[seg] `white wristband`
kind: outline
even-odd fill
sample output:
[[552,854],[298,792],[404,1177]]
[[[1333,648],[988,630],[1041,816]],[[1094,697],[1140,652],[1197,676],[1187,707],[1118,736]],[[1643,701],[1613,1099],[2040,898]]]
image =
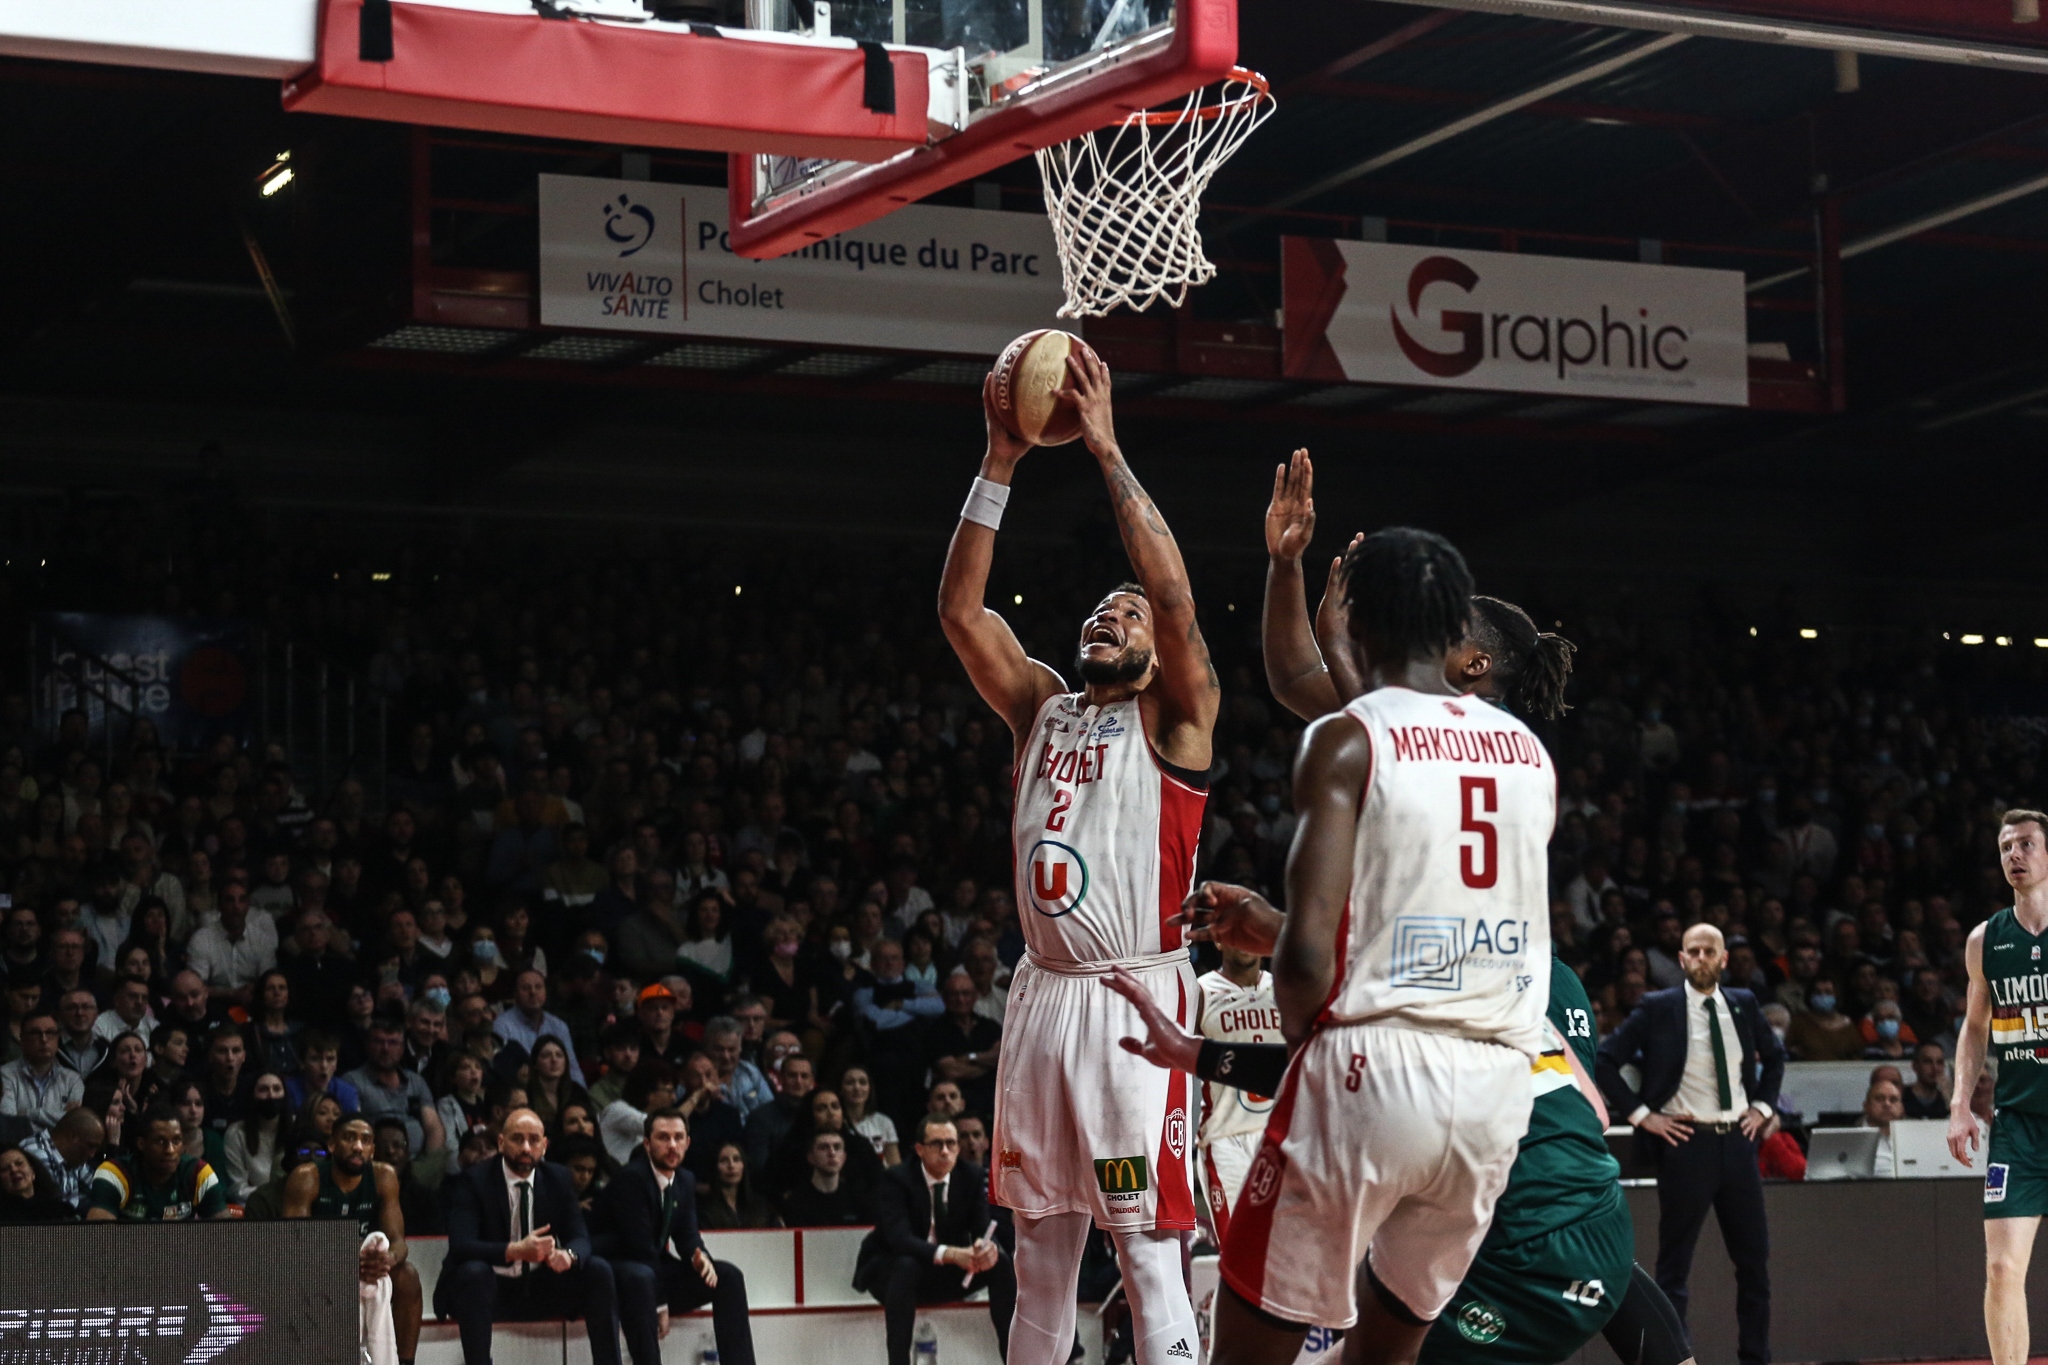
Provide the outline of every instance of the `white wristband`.
[[1009,487],[977,476],[960,514],[961,519],[985,526],[993,531],[999,529],[1010,493]]

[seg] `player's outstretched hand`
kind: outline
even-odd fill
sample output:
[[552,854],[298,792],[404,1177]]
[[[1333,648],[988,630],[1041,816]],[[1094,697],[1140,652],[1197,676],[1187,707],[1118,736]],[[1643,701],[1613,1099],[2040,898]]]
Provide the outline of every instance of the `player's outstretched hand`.
[[1272,496],[1265,517],[1265,536],[1269,557],[1277,561],[1299,562],[1313,538],[1316,517],[1312,494],[1312,464],[1307,449],[1296,449],[1287,463],[1276,466]]
[[1343,567],[1345,556],[1363,540],[1364,532],[1355,533],[1348,543],[1344,554],[1333,557],[1329,569],[1324,592],[1317,608],[1314,629],[1318,644],[1327,658],[1331,648],[1331,642],[1347,633]]
[[1955,1159],[1966,1167],[1975,1165],[1972,1155],[1979,1141],[1980,1132],[1976,1118],[1968,1108],[1951,1108],[1947,1135],[1948,1146]]
[[1002,464],[1013,465],[1032,448],[1029,442],[1009,431],[998,418],[994,400],[995,373],[991,372],[984,380],[983,389],[984,413],[987,436],[987,452],[990,459]]
[[1119,450],[1113,426],[1112,385],[1109,368],[1092,350],[1084,348],[1069,354],[1066,361],[1068,377],[1058,396],[1075,406],[1083,425],[1082,438],[1090,452],[1101,459]]
[[1201,1039],[1182,1028],[1166,1013],[1131,973],[1121,967],[1112,969],[1104,984],[1133,1004],[1146,1025],[1147,1035],[1143,1041],[1129,1036],[1120,1039],[1120,1047],[1163,1068],[1193,1073],[1199,1056]]
[[1265,956],[1272,954],[1284,916],[1255,891],[1232,883],[1204,882],[1184,900],[1182,910],[1167,922],[1185,928],[1188,940],[1211,943]]

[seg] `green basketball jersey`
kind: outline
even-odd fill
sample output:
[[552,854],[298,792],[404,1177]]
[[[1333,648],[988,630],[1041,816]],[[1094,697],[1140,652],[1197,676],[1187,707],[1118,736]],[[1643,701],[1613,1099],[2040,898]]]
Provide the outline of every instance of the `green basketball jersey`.
[[365,1166],[360,1179],[352,1191],[343,1191],[334,1179],[331,1159],[321,1157],[313,1162],[320,1175],[319,1188],[311,1206],[311,1216],[316,1219],[353,1219],[358,1225],[359,1234],[365,1236],[377,1229],[378,1203],[373,1163]]
[[114,1213],[122,1221],[184,1221],[215,1217],[226,1208],[225,1191],[208,1162],[184,1154],[168,1183],[159,1186],[148,1183],[138,1157],[117,1155],[98,1166],[88,1191],[90,1206]]
[[[1569,1225],[1607,1214],[1622,1202],[1619,1165],[1611,1155],[1597,1113],[1579,1091],[1562,1047],[1551,1040],[1531,1071],[1535,1097],[1528,1129],[1506,1187],[1498,1202],[1486,1246],[1514,1246]],[[1597,1039],[1591,1002],[1575,971],[1552,957],[1548,1019],[1590,1074],[1594,1069]]]
[[2048,963],[2042,959],[2048,937],[2029,934],[2017,919],[2013,907],[1997,911],[1985,925],[1982,965],[1992,1001],[1989,1048],[1998,1065],[1995,1093],[1995,1108],[2048,1116]]

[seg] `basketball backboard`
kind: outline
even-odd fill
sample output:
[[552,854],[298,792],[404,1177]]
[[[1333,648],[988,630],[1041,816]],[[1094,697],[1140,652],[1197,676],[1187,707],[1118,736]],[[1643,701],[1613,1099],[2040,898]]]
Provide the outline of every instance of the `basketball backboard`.
[[925,195],[1215,82],[1232,70],[1237,48],[1236,0],[747,0],[749,27],[827,39],[902,45],[928,51],[932,91],[927,144],[876,162],[735,153],[730,166],[731,244],[743,256],[774,257],[871,221]]

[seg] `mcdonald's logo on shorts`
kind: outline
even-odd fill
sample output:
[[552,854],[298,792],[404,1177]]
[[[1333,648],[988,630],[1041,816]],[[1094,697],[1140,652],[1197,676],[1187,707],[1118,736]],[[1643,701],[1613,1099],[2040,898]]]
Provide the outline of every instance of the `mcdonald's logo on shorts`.
[[1131,1195],[1147,1190],[1149,1186],[1149,1163],[1144,1155],[1102,1159],[1094,1159],[1093,1164],[1100,1189],[1108,1195]]

